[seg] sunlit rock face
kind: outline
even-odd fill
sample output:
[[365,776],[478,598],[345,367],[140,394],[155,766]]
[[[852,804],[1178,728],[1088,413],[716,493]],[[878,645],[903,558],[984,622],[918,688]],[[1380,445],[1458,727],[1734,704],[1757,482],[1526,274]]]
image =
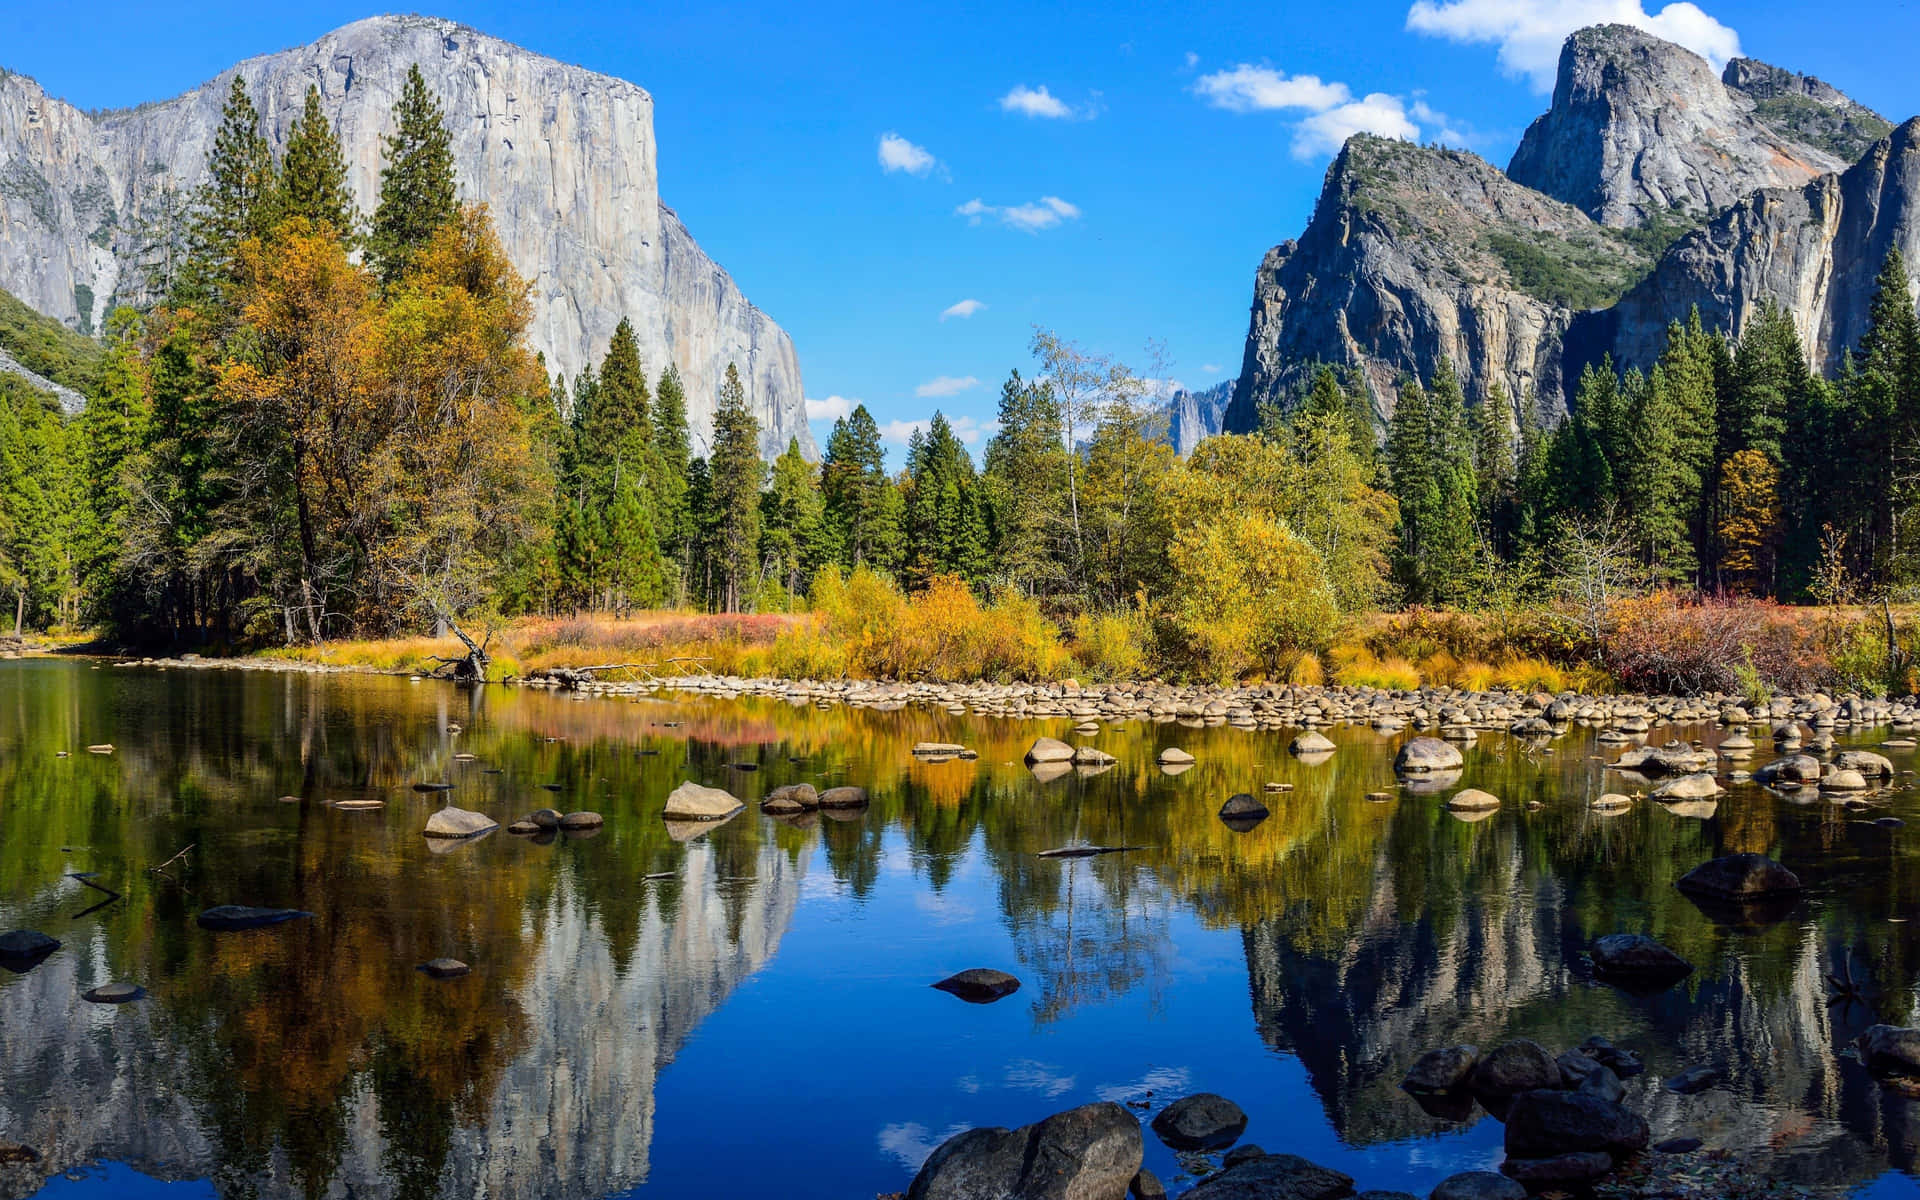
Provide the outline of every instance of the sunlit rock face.
[[487,203],[509,257],[533,286],[532,346],[570,379],[601,356],[620,318],[632,319],[650,375],[676,363],[687,385],[689,418],[697,444],[709,438],[715,396],[729,362],[738,366],[768,450],[783,448],[790,436],[812,451],[797,358],[787,334],[745,299],[726,272],[706,256],[660,197],[651,96],[634,84],[548,59],[452,22],[424,17],[379,17],[353,23],[309,45],[254,58],[178,97],[125,110],[89,114],[49,95],[31,79],[0,70],[0,287],[86,333],[98,332],[113,304],[147,298],[148,276],[158,264],[157,235],[181,227],[180,206],[200,183],[234,74],[245,80],[276,152],[282,150],[310,85],[318,87],[347,159],[350,185],[362,212],[377,205],[383,136],[410,66],[417,65],[445,111],[462,197]]
[[[748,977],[770,961],[795,912],[803,868],[769,842],[756,852],[750,881],[739,878],[737,861],[723,871],[712,846],[700,839],[689,845],[681,883],[620,900],[638,908],[637,930],[627,946],[615,948],[598,913],[609,898],[592,898],[564,874],[548,897],[522,914],[527,960],[508,1001],[521,1017],[517,1050],[465,1113],[457,1112],[442,1155],[425,1161],[430,1193],[446,1197],[594,1198],[645,1183],[656,1119],[655,1080],[693,1032]],[[0,1141],[28,1145],[44,1156],[39,1165],[0,1167],[0,1198],[32,1195],[51,1177],[94,1160],[121,1162],[164,1179],[213,1177],[223,1189],[277,1198],[313,1195],[313,1169],[296,1170],[287,1146],[329,1115],[300,1113],[283,1128],[254,1130],[261,1153],[249,1157],[217,1130],[218,1091],[233,1085],[210,1069],[209,1032],[217,1023],[256,1015],[171,1007],[159,996],[120,1009],[79,1001],[85,982],[111,975],[104,948],[70,943],[35,970],[0,990]],[[398,1166],[421,1154],[423,1113],[384,1111],[366,1070],[355,1072],[339,1104],[337,1152],[319,1194],[335,1197],[394,1194]],[[378,1056],[371,1043],[355,1054]]]

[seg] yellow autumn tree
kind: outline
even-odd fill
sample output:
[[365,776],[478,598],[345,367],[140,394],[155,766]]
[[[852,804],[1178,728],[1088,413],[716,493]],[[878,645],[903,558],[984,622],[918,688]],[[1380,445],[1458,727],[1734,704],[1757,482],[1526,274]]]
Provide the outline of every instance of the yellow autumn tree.
[[1339,612],[1319,553],[1281,522],[1254,511],[1226,507],[1182,530],[1168,549],[1174,580],[1173,619],[1191,643],[1200,671],[1224,683],[1256,671],[1273,672],[1291,651],[1322,646],[1331,634]]
[[1737,451],[1722,464],[1719,485],[1720,515],[1717,531],[1723,549],[1722,568],[1736,589],[1752,594],[1762,594],[1769,590],[1782,529],[1778,469],[1769,457],[1756,449]]

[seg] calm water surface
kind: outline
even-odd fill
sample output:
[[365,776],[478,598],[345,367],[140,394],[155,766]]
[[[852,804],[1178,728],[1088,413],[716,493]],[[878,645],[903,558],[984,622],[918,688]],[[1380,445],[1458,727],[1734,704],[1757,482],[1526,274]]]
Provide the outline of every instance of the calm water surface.
[[[1920,793],[1896,789],[1866,818],[1742,785],[1707,815],[1679,816],[1652,804],[1602,819],[1586,803],[1612,787],[1584,731],[1540,749],[1484,734],[1462,779],[1507,801],[1491,818],[1466,823],[1392,781],[1393,737],[1341,728],[1330,764],[1295,763],[1282,735],[1135,723],[1087,738],[1121,759],[1105,774],[1038,782],[1018,761],[1044,724],[704,699],[598,700],[382,678],[120,668],[43,660],[0,663],[0,928],[44,929],[66,945],[29,974],[0,974],[0,1141],[38,1149],[39,1165],[0,1167],[0,1196],[866,1197],[902,1189],[933,1145],[972,1124],[1016,1125],[1100,1097],[1158,1105],[1194,1089],[1229,1094],[1251,1114],[1247,1140],[1339,1167],[1367,1186],[1425,1192],[1447,1173],[1499,1162],[1501,1127],[1488,1117],[1452,1124],[1427,1115],[1395,1086],[1413,1057],[1435,1045],[1533,1036],[1558,1051],[1597,1031],[1641,1051],[1649,1066],[1630,1098],[1664,1136],[1768,1153],[1780,1176],[1912,1196],[1920,1146],[1920,1104],[1878,1089],[1841,1050],[1877,1012],[1827,1004],[1823,977],[1849,952],[1882,1020],[1913,1021],[1920,973]],[[1699,860],[1746,849],[1778,856],[1811,884],[1809,900],[1780,923],[1741,930],[1714,924],[1671,886]],[[721,827],[669,828],[661,800],[683,778],[725,787],[749,802],[786,781],[867,786],[870,810],[785,824],[750,809]],[[499,833],[474,843],[430,846],[419,831],[440,800],[409,785],[446,778],[455,803],[507,821],[540,806],[603,812],[602,834],[540,845]],[[1700,966],[1680,989],[1640,999],[1593,982],[1580,953],[1595,935],[1652,932]],[[220,902],[307,908],[314,919],[249,934],[207,934],[191,918]],[[1012,970],[1024,987],[996,1005],[970,1006],[927,985],[975,964]],[[1213,815],[1224,798],[1271,781],[1293,784],[1254,831],[1233,833]],[[1690,1099],[1659,1090],[1660,1078],[1702,1061],[1725,1069],[1725,1085]],[[83,1003],[80,993],[109,979],[143,984],[151,997],[119,1008]],[[1126,855],[1061,862],[1035,852],[1074,841],[1144,846]],[[913,763],[915,740],[959,741],[980,750],[978,762]],[[474,965],[468,978],[435,983],[414,967],[442,954]],[[1162,745],[1192,750],[1200,765],[1175,777],[1152,765]],[[1147,1164],[1171,1181],[1190,1169],[1149,1136]],[[86,870],[125,897],[110,904],[68,874]],[[351,813],[331,803],[368,797],[387,807]]]

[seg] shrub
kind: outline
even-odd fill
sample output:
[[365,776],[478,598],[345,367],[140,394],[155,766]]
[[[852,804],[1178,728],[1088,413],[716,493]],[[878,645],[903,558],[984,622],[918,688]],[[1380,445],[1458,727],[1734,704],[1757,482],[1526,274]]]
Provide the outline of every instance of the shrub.
[[1687,604],[1669,591],[1619,602],[1609,611],[1604,666],[1624,686],[1635,690],[1680,692],[1741,691],[1743,678],[1782,691],[1805,691],[1826,683],[1833,672],[1827,656],[1802,617],[1774,603],[1758,601],[1705,601]]
[[1073,621],[1073,656],[1090,677],[1103,681],[1115,681],[1140,678],[1147,674],[1153,637],[1151,626],[1142,614],[1130,610],[1117,613],[1082,614]]
[[1200,673],[1225,683],[1254,671],[1273,672],[1296,651],[1323,646],[1336,623],[1337,609],[1319,554],[1283,524],[1252,512],[1232,512],[1211,517],[1181,532],[1168,549],[1174,576],[1173,621],[1192,647]]

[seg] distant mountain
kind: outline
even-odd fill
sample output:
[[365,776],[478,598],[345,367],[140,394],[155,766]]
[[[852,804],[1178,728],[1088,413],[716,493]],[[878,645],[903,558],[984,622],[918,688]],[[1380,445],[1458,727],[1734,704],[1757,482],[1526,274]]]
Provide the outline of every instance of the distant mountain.
[[602,355],[619,319],[632,318],[650,373],[676,363],[687,383],[689,416],[698,443],[708,438],[715,395],[727,364],[737,363],[761,426],[763,448],[776,453],[794,436],[811,452],[798,359],[788,335],[743,296],[727,273],[706,256],[659,194],[652,97],[633,83],[567,65],[442,19],[390,15],[356,22],[303,47],[253,58],[180,97],[125,110],[89,114],[47,94],[32,80],[0,70],[0,287],[84,334],[96,332],[115,303],[142,299],[148,235],[204,178],[206,159],[234,74],[245,79],[272,145],[282,149],[309,85],[319,87],[328,117],[341,137],[356,201],[367,212],[377,203],[382,137],[409,67],[417,64],[445,110],[463,197],[487,203],[511,260],[533,284],[532,345],[570,378]]
[[1505,172],[1469,153],[1356,134],[1336,157],[1305,233],[1268,251],[1257,272],[1243,363],[1223,425],[1234,431],[1252,429],[1262,403],[1290,404],[1319,362],[1356,367],[1382,419],[1390,415],[1398,382],[1409,375],[1428,378],[1443,357],[1451,360],[1475,400],[1496,382],[1548,421],[1564,411],[1580,367],[1608,352],[1624,364],[1647,365],[1664,344],[1666,324],[1692,305],[1737,333],[1763,300],[1794,313],[1813,362],[1832,362],[1853,337],[1887,246],[1919,250],[1920,224],[1902,223],[1920,186],[1907,165],[1909,137],[1826,83],[1746,58],[1733,61],[1720,76],[1694,53],[1627,26],[1599,26],[1575,32],[1563,47],[1552,106],[1528,128]]
[[1230,379],[1215,384],[1199,392],[1193,392],[1183,388],[1176,389],[1167,400],[1165,409],[1167,420],[1166,440],[1180,457],[1186,457],[1204,439],[1222,432],[1225,412],[1232,395],[1235,381]]

